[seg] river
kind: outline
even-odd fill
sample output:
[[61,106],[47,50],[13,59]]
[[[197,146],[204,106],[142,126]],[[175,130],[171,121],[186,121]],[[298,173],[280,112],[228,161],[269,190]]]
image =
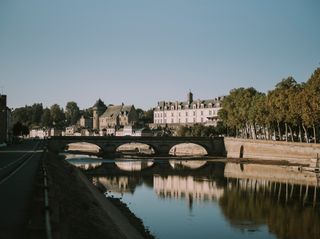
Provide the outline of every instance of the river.
[[225,160],[163,160],[131,159],[113,160],[75,156],[66,160],[83,169],[91,181],[104,192],[106,196],[120,198],[136,216],[142,219],[145,226],[159,239],[184,238],[273,238],[307,239],[320,237],[320,202],[319,175],[313,172],[305,171],[300,172],[298,167],[255,164],[246,164],[230,163]]

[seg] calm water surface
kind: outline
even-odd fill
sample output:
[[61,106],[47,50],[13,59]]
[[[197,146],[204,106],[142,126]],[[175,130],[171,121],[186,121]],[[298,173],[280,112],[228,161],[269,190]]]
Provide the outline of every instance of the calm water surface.
[[107,196],[113,196],[121,199],[141,219],[152,234],[161,239],[178,238],[282,238],[293,238],[301,239],[320,238],[320,226],[319,204],[320,200],[319,177],[316,173],[306,171],[300,172],[297,167],[250,164],[240,164],[208,161],[202,160],[168,160],[164,161],[144,160],[106,160],[91,158],[78,158],[68,161],[86,170],[88,176],[97,187],[102,188]]

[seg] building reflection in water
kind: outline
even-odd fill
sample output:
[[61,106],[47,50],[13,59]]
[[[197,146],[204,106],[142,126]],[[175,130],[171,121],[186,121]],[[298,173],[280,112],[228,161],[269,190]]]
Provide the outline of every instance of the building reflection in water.
[[79,154],[64,154],[66,160],[71,164],[82,169],[87,170],[93,169],[102,165],[101,159],[96,156],[83,155]]
[[169,163],[173,169],[197,169],[203,166],[207,163],[207,161],[201,160],[169,160]]
[[104,187],[104,191],[109,191],[122,194],[125,193],[134,193],[136,186],[140,184],[140,182],[139,178],[135,177],[123,176],[115,176],[117,177],[112,176],[108,177],[107,176],[105,177],[92,177],[92,183],[98,187],[100,188]]
[[166,176],[154,175],[153,179],[154,183],[154,190],[159,197],[164,198],[186,199],[189,203],[189,207],[192,208],[192,203],[195,201],[217,201],[223,196],[224,192],[224,187],[218,187],[215,181],[210,181],[204,178],[198,178],[191,176]]
[[115,162],[116,166],[120,169],[124,171],[140,171],[146,168],[151,167],[154,163],[155,162],[144,160],[140,160],[142,161],[123,161],[125,162],[117,161]]

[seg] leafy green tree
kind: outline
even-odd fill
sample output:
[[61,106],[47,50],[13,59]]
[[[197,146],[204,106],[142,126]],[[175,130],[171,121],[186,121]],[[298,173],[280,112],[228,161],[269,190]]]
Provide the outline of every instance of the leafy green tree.
[[68,125],[75,125],[79,119],[80,117],[80,110],[76,102],[71,101],[66,104],[65,115],[66,121]]
[[12,112],[13,123],[22,122],[22,124],[23,124],[29,127],[34,126],[36,126],[40,125],[41,117],[43,112],[43,108],[42,104],[36,103],[35,103],[31,106],[29,106],[27,105],[23,107],[17,108]]
[[31,124],[31,113],[28,112],[32,112],[29,110],[30,108],[31,107],[26,105],[25,107],[16,108],[12,113],[13,123],[14,124],[18,122],[23,122],[23,123],[28,125]]
[[319,127],[320,117],[320,68],[317,68],[311,76],[309,80],[307,82],[303,90],[301,95],[302,107],[302,119],[304,123],[307,127],[312,127],[313,130],[314,142],[317,142],[317,127]]
[[138,115],[139,121],[141,125],[141,126],[145,126],[145,125],[153,122],[153,109],[148,109],[150,110],[145,111],[139,108],[136,109]]
[[302,142],[302,132],[301,127],[303,122],[302,119],[302,111],[303,105],[301,100],[302,94],[301,96],[304,86],[304,84],[295,84],[297,85],[293,88],[292,88],[288,97],[289,107],[287,115],[287,120],[289,123],[289,127],[292,141],[294,141],[293,134],[294,136],[293,130],[292,130],[290,125],[291,125],[299,130],[296,134],[301,142]]
[[31,106],[31,111],[32,115],[31,116],[31,120],[33,125],[38,125],[36,126],[40,125],[41,121],[41,119],[43,112],[43,107],[41,103],[39,104],[36,103]]
[[52,127],[52,123],[53,123],[51,115],[51,112],[49,108],[45,108],[43,111],[43,113],[41,119],[41,126],[46,127]]
[[53,124],[54,125],[59,127],[63,127],[65,124],[65,115],[62,108],[57,104],[55,104],[50,107],[50,112]]
[[181,137],[185,136],[189,136],[190,132],[190,131],[189,127],[185,126],[180,126],[176,129],[175,134],[176,132],[176,136],[183,136]]
[[251,113],[255,114],[252,116],[254,119],[255,124],[258,126],[260,131],[259,134],[264,136],[265,139],[268,139],[270,136],[271,124],[269,118],[270,120],[269,112],[267,106],[267,98],[265,94],[263,93],[259,93],[254,97],[253,102],[253,104]]
[[13,126],[13,135],[16,136],[25,136],[29,134],[29,130],[27,126],[22,124],[22,123],[18,121],[19,122],[16,122]]
[[296,90],[298,86],[296,81],[291,77],[287,77],[289,78],[284,79],[276,85],[276,88],[268,93],[268,108],[275,121],[277,122],[279,136],[280,140],[284,137],[282,137],[281,127],[281,123],[285,123],[285,130],[286,140],[288,140],[288,125],[292,119],[293,116],[289,114],[290,103],[289,100],[291,95],[293,95]]
[[16,122],[13,126],[13,130],[12,128],[13,131],[13,135],[15,136],[19,136],[22,135],[22,123],[20,121]]
[[248,137],[249,134],[253,138],[252,130],[255,126],[255,120],[253,114],[249,114],[252,110],[254,99],[257,94],[260,94],[255,89],[251,87],[252,88],[239,88],[231,90],[229,95],[225,97],[222,103],[222,110],[220,110],[219,115],[220,119],[224,121],[227,127],[235,128],[236,136],[240,130],[243,137]]
[[143,118],[144,122],[147,123],[152,123],[153,121],[154,113],[153,109],[148,109],[150,110],[144,111]]

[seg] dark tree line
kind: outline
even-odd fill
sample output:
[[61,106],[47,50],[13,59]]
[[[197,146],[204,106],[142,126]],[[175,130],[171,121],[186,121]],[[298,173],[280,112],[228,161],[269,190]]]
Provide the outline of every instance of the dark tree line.
[[228,96],[223,99],[222,108],[219,112],[219,117],[228,129],[230,134],[239,137],[256,139],[258,138],[296,141],[305,142],[317,142],[319,133],[320,119],[320,68],[317,68],[306,83],[298,83],[291,77],[284,79],[277,84],[274,89],[265,94],[260,92],[253,88],[239,88],[231,90]]
[[138,122],[140,126],[145,126],[146,124],[153,123],[153,109],[150,109],[146,111],[142,110],[144,109],[137,108],[136,110],[138,115],[139,121],[140,122]]
[[205,126],[201,124],[196,124],[192,126],[180,126],[175,130],[175,134],[176,136],[195,137],[209,137],[222,135],[224,134],[226,130],[224,126],[221,122],[218,122],[217,126]]
[[[46,128],[55,126],[56,127],[63,127],[75,124],[79,120],[81,113],[78,106],[76,102],[68,102],[66,106],[65,110],[57,104],[53,104],[50,108],[43,108],[43,105],[40,103],[36,103],[30,106],[27,105],[23,107],[17,108],[12,111],[13,125],[20,124],[29,128],[36,127],[46,127]],[[86,114],[90,114],[90,110],[85,110]]]

